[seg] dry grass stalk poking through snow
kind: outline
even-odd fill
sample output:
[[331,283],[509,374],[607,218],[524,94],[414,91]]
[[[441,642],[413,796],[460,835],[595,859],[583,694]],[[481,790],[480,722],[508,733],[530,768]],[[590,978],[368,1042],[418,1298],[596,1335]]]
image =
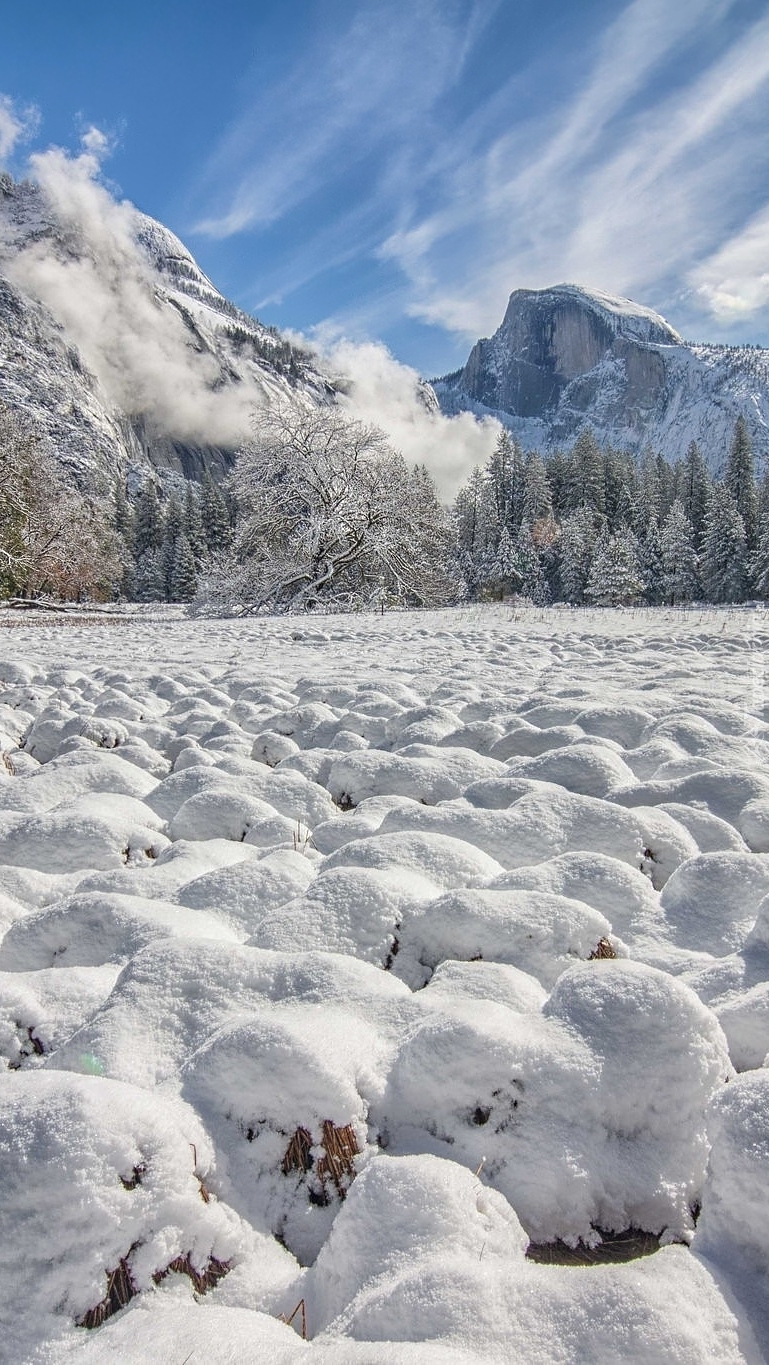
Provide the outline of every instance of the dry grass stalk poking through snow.
[[322,1123],[320,1143],[316,1146],[309,1130],[301,1126],[297,1128],[290,1141],[281,1164],[283,1174],[288,1175],[295,1171],[314,1175],[319,1186],[311,1192],[311,1197],[323,1203],[328,1203],[328,1184],[332,1184],[338,1196],[342,1199],[356,1173],[355,1158],[361,1153],[352,1125],[337,1126],[327,1120]]
[[[137,1294],[131,1274],[129,1259],[122,1259],[116,1268],[107,1274],[107,1289],[103,1299],[79,1319],[77,1325],[90,1329],[99,1327],[110,1317],[125,1307]],[[231,1264],[211,1258],[204,1269],[200,1271],[193,1266],[190,1255],[186,1254],[173,1259],[163,1271],[155,1272],[153,1279],[157,1286],[172,1273],[187,1276],[197,1294],[203,1294],[215,1287],[231,1268]]]

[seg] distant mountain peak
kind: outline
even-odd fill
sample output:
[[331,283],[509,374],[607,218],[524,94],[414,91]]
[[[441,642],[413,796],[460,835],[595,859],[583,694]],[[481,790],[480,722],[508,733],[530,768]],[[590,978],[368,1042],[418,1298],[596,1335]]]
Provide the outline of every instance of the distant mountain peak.
[[511,293],[503,325],[508,322],[508,317],[517,315],[526,304],[539,302],[549,308],[575,308],[589,310],[606,321],[615,332],[642,342],[678,345],[683,340],[660,314],[627,298],[573,283],[563,283],[542,289],[519,289]]
[[726,453],[737,416],[745,415],[757,455],[769,458],[769,350],[687,344],[662,316],[644,305],[603,291],[574,284],[561,284],[545,289],[516,289],[510,296],[504,318],[494,335],[476,342],[463,369],[433,383],[442,410],[449,415],[462,411],[498,417],[528,449],[571,445],[581,430],[590,425],[601,442],[637,451],[648,445],[674,460],[684,454],[691,440],[698,440],[716,473]]

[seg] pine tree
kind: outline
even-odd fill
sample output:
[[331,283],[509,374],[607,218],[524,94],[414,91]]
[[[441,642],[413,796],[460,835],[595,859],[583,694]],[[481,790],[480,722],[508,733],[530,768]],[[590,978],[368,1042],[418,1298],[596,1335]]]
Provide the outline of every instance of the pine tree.
[[584,601],[585,590],[590,574],[597,536],[593,513],[587,506],[582,505],[563,520],[559,545],[560,551],[560,578],[563,592],[567,601],[578,604]]
[[386,585],[397,600],[414,605],[437,604],[453,602],[466,596],[466,591],[456,574],[453,556],[454,538],[450,515],[440,501],[434,480],[425,464],[418,464],[409,472],[404,465],[407,483],[403,490],[405,530],[399,548],[389,547],[386,556],[388,568],[385,574]]
[[539,547],[541,567],[545,584],[546,598],[547,602],[563,600],[565,596],[561,576],[560,530],[556,537]]
[[698,594],[698,558],[694,545],[694,534],[692,525],[686,516],[681,500],[676,498],[663,526],[660,538],[662,557],[662,590],[664,597],[671,605],[692,601]]
[[632,456],[610,449],[605,452],[606,515],[609,529],[613,531],[632,522],[637,486],[637,476]]
[[570,478],[571,461],[561,450],[556,450],[547,460],[546,469],[552,498],[553,514],[559,522],[569,512]]
[[758,493],[759,523],[762,525],[769,520],[769,466],[764,468],[764,472],[758,487]]
[[166,584],[161,552],[157,549],[148,549],[138,558],[132,578],[132,591],[135,599],[144,602],[165,600],[166,594]]
[[644,541],[647,529],[653,519],[659,527],[662,508],[662,496],[659,471],[656,457],[648,448],[642,453],[638,473],[638,490],[634,514],[633,527],[640,541]]
[[491,489],[491,494],[499,529],[505,526],[513,533],[519,525],[523,515],[524,469],[523,455],[520,447],[507,430],[502,430],[486,468],[486,473]]
[[612,522],[610,523],[611,529],[618,530],[626,528],[632,528],[634,521],[634,511],[637,500],[637,488],[634,482],[624,481],[617,493],[614,513]]
[[757,548],[750,563],[750,574],[756,595],[764,601],[769,600],[769,518],[762,520],[760,525]]
[[520,569],[516,549],[507,526],[504,525],[491,568],[490,578],[492,585],[496,585],[500,598],[504,595],[505,590],[520,591],[523,581],[523,575]]
[[129,550],[133,551],[133,546],[135,523],[134,511],[129,502],[125,486],[122,480],[117,480],[114,489],[114,523],[115,529],[126,545]]
[[459,561],[471,597],[477,596],[486,579],[490,567],[489,552],[495,550],[496,516],[492,503],[490,485],[484,469],[476,467],[457,495],[454,506],[454,519]]
[[751,439],[745,420],[741,415],[737,420],[727,462],[724,483],[742,518],[745,530],[747,548],[749,553],[755,550],[757,536],[758,514],[758,501]]
[[550,594],[540,555],[532,535],[531,529],[527,523],[523,522],[518,532],[515,543],[515,555],[517,568],[522,577],[521,593],[537,605],[546,605],[550,600]]
[[141,490],[137,500],[135,517],[134,552],[137,561],[149,550],[159,549],[163,539],[163,521],[156,488],[153,482],[148,481]]
[[467,581],[473,584],[472,595],[483,597],[490,596],[499,596],[499,585],[496,575],[496,549],[490,545],[487,550],[481,554],[475,559],[470,567],[472,576]]
[[118,538],[117,551],[122,570],[115,586],[118,595],[123,595],[130,600],[134,597],[134,576],[136,564],[134,554],[135,532],[135,512],[128,499],[125,485],[121,480],[117,480],[114,487],[113,522]]
[[183,526],[185,535],[193,555],[196,565],[200,564],[205,556],[207,548],[202,519],[201,498],[192,484],[188,482],[185,494]]
[[683,459],[677,469],[676,492],[681,501],[685,515],[693,527],[695,549],[701,548],[711,491],[711,481],[704,459],[696,442],[692,441]]
[[620,531],[607,536],[602,536],[597,546],[585,592],[586,599],[595,605],[604,606],[631,605],[639,600],[643,591],[643,582],[633,541],[627,532]]
[[162,543],[162,560],[166,595],[171,601],[171,587],[175,564],[177,543],[184,533],[184,512],[178,497],[174,494],[169,500],[166,510]]
[[216,553],[226,548],[231,544],[233,535],[229,512],[224,498],[207,470],[202,481],[201,496],[201,516],[206,545],[210,553]]
[[656,514],[649,519],[644,535],[639,538],[639,560],[645,599],[649,605],[659,605],[663,598],[663,563],[661,537]]
[[525,470],[522,506],[522,524],[534,525],[537,521],[552,518],[552,498],[545,465],[540,455],[535,452],[528,457]]
[[176,540],[174,558],[170,580],[169,591],[170,600],[176,602],[190,602],[194,598],[197,588],[196,567],[193,552],[186,534],[182,532]]
[[744,523],[735,502],[723,484],[715,484],[707,517],[701,567],[703,585],[708,600],[717,603],[732,603],[744,600],[747,588],[747,546]]
[[586,506],[595,514],[603,515],[605,511],[605,481],[603,457],[592,430],[588,427],[578,436],[571,453],[568,502],[570,510],[575,510],[581,506]]
[[659,490],[659,503],[658,518],[661,525],[667,517],[675,498],[675,472],[671,466],[659,452],[656,456],[657,486]]

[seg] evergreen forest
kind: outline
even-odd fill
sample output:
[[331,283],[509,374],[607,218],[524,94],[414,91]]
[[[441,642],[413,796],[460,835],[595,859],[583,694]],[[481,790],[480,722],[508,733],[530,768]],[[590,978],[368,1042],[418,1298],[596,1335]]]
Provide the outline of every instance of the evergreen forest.
[[131,494],[122,480],[102,499],[75,494],[33,430],[8,409],[0,409],[0,596],[194,603],[202,610],[229,610],[235,602],[257,611],[347,610],[508,600],[593,606],[723,604],[769,599],[769,470],[758,474],[746,421],[738,418],[728,451],[704,452],[693,442],[675,464],[649,449],[639,455],[599,446],[591,430],[585,428],[570,451],[525,453],[507,430],[501,431],[487,464],[475,468],[449,508],[441,503],[427,468],[409,469],[381,434],[328,407],[308,415],[283,411],[266,418],[236,459],[234,471],[220,485],[210,476],[169,489],[151,475]]

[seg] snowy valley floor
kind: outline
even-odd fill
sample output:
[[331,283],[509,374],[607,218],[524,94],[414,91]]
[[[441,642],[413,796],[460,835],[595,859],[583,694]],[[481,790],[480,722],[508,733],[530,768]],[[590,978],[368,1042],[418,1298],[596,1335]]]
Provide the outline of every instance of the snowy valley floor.
[[762,610],[521,611],[503,607],[369,617],[204,621],[147,612],[83,624],[0,616],[0,1358],[12,1363],[406,1365],[763,1362],[769,1344],[769,722],[769,615]]

